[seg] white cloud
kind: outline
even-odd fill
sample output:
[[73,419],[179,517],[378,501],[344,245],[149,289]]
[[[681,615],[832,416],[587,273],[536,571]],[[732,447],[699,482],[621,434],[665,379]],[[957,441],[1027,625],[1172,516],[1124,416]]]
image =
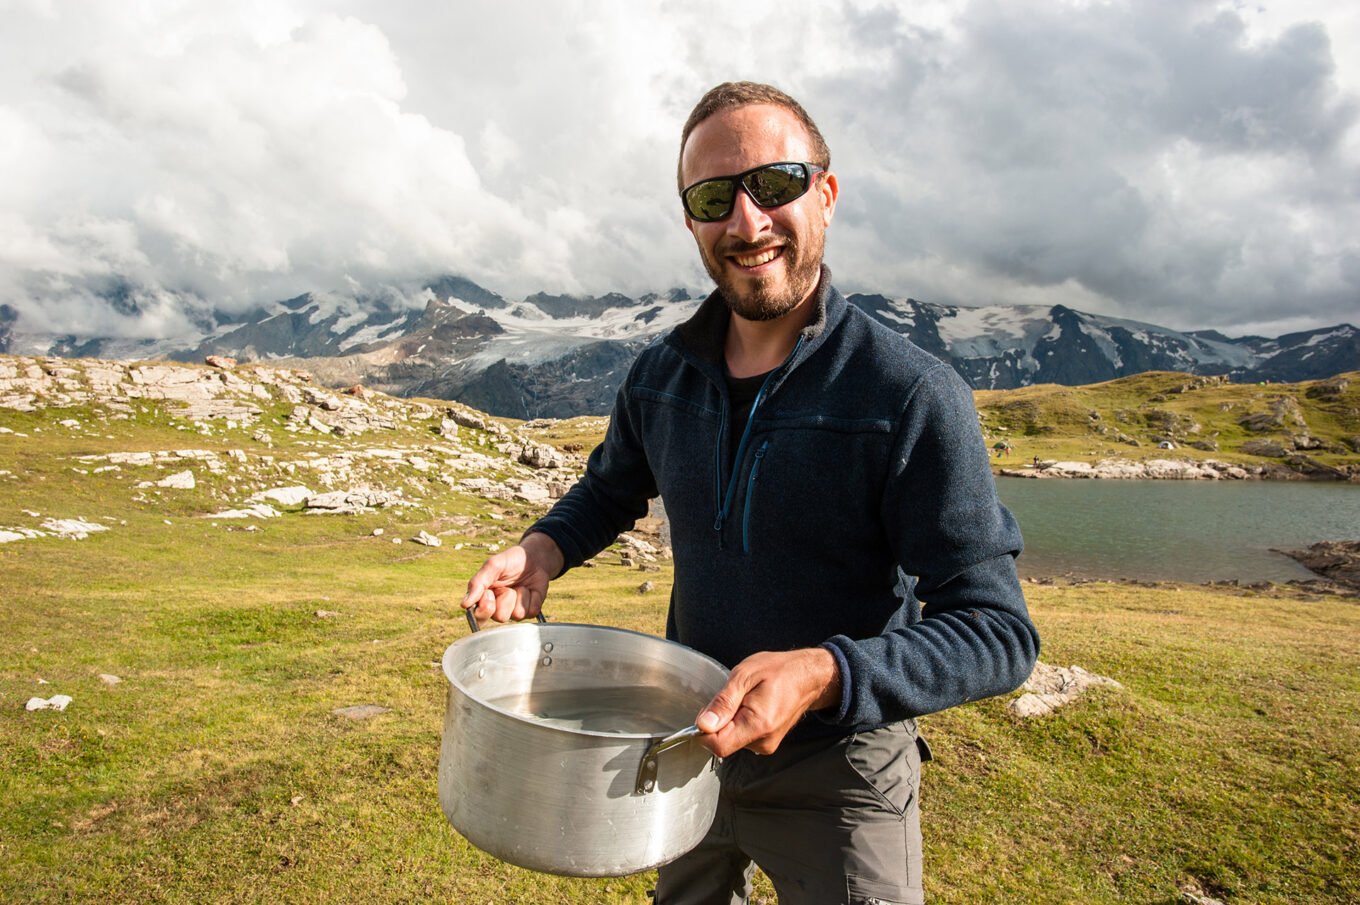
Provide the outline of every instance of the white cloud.
[[[704,88],[729,77],[772,81],[802,99],[830,139],[844,194],[827,255],[843,288],[960,303],[1050,302],[1186,327],[1298,321],[1301,309],[1319,325],[1352,318],[1360,291],[1360,129],[1356,128],[1360,18],[1345,2],[1235,5],[1209,1],[840,3],[789,0],[779,7],[655,2],[470,3],[147,0],[136,5],[9,1],[0,46],[0,299],[18,306],[27,321],[61,331],[183,329],[203,306],[240,308],[314,289],[376,285],[443,272],[458,272],[510,297],[536,292],[642,292],[707,283],[679,215],[673,176],[680,124]],[[92,294],[130,284],[143,320],[129,323]],[[176,292],[187,297],[181,317],[172,312]]]

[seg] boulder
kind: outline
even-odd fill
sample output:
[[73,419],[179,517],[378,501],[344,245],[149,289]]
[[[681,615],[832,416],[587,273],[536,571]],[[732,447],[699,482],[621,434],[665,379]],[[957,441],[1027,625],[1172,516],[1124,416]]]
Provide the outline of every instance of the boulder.
[[1067,668],[1051,666],[1037,661],[1034,670],[1021,688],[1025,693],[1010,702],[1007,706],[1012,713],[1021,718],[1027,718],[1046,715],[1075,700],[1092,687],[1101,685],[1119,688],[1121,684],[1112,679],[1089,672],[1078,666]]
[[261,503],[245,509],[233,509],[201,516],[201,518],[240,519],[275,518],[280,517],[280,513],[269,505]]
[[248,498],[248,502],[256,503],[263,502],[271,502],[286,506],[296,506],[302,504],[313,495],[308,487],[300,485],[271,488],[256,493]]
[[155,482],[155,486],[170,489],[193,490],[196,486],[196,481],[193,472],[189,470],[174,473],[159,481]]
[[1332,399],[1340,396],[1349,386],[1349,380],[1343,377],[1337,377],[1326,381],[1320,382],[1308,388],[1305,392],[1305,397],[1313,399]]
[[59,537],[80,540],[86,539],[90,533],[101,532],[109,530],[106,526],[81,519],[56,519],[48,518],[41,523],[41,527],[50,534]]
[[544,469],[553,469],[562,467],[565,461],[564,455],[553,447],[543,444],[529,442],[524,445],[518,457],[519,462],[533,468]]
[[435,548],[442,546],[442,540],[438,537],[430,534],[422,530],[410,539],[416,543]]

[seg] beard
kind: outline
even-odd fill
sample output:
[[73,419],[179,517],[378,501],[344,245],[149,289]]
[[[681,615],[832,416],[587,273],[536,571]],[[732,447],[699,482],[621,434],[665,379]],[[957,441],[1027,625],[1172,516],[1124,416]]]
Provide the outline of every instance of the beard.
[[755,253],[769,245],[755,245],[739,241],[722,243],[711,256],[707,250],[700,250],[704,265],[732,313],[749,321],[770,321],[789,313],[811,295],[819,282],[825,240],[824,233],[817,231],[809,235],[806,245],[792,235],[785,237],[782,254],[783,272],[755,278],[732,272],[727,259],[730,255]]

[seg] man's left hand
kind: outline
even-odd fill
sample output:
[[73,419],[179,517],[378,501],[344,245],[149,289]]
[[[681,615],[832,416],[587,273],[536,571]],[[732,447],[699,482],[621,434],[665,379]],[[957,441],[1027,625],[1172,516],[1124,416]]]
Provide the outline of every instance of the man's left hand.
[[786,735],[807,712],[838,704],[841,695],[839,670],[831,653],[821,647],[783,652],[759,652],[745,659],[734,668],[726,685],[713,699],[698,718],[697,725],[705,733],[696,739],[715,754],[724,757],[744,748],[761,755],[772,754]]

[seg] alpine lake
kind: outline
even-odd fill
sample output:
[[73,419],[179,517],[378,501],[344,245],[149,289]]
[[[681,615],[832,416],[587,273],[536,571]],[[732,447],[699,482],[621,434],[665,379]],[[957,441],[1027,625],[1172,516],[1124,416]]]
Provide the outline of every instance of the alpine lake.
[[1243,583],[1317,578],[1315,574],[1277,550],[1299,550],[1319,541],[1360,539],[1360,486],[1352,483],[1291,481],[1047,480],[998,477],[999,496],[1019,521],[1026,547],[1017,564],[1023,577],[1061,576],[1187,582],[1236,580]]

